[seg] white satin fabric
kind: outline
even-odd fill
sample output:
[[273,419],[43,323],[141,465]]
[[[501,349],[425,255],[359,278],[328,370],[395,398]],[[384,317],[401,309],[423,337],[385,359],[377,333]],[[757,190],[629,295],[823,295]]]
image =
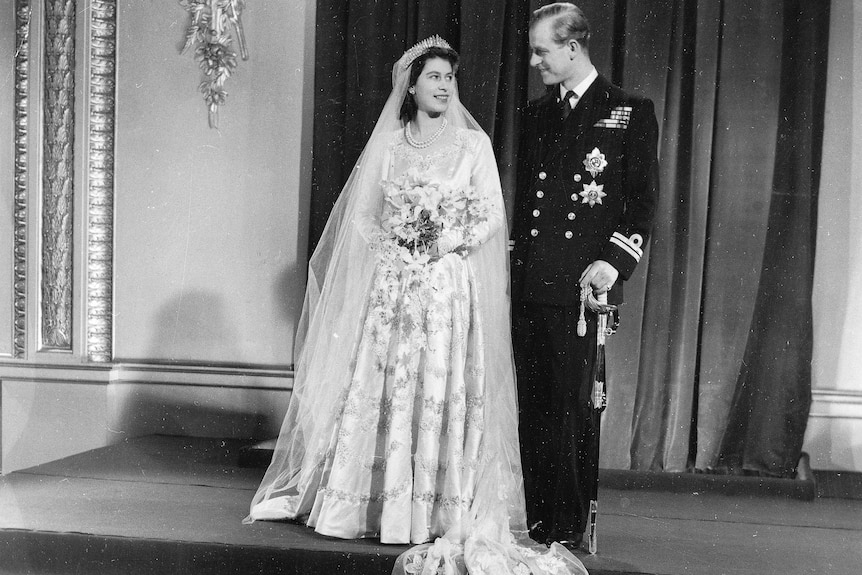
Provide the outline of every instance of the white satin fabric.
[[[398,558],[392,573],[585,574],[582,563],[558,544],[549,549],[530,541],[527,534],[517,430],[517,405],[510,331],[508,257],[502,192],[490,140],[460,103],[456,91],[445,114],[449,125],[436,143],[423,150],[412,148],[405,140],[398,112],[407,89],[408,71],[399,60],[393,68],[393,90],[369,142],[334,207],[309,266],[309,280],[298,337],[293,394],[270,465],[252,502],[248,521],[298,519],[323,534],[342,538],[377,537],[384,543],[418,543]],[[410,169],[441,185],[477,187],[493,206],[486,222],[471,230],[469,242],[418,271],[391,265],[372,248],[385,214],[381,181],[395,179]]]

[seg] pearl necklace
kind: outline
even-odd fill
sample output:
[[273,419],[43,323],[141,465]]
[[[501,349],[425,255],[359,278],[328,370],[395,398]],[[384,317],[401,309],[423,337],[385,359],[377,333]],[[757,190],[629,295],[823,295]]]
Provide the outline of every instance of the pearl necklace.
[[415,148],[422,149],[429,147],[432,144],[440,137],[447,126],[448,122],[445,116],[440,126],[436,132],[429,138],[421,142],[416,141],[413,137],[410,128],[410,122],[405,127],[405,138],[410,145]]

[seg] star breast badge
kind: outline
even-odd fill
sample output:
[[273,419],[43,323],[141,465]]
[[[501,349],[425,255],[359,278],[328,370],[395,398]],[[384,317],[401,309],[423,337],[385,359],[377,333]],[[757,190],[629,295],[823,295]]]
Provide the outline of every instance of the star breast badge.
[[584,189],[579,194],[582,199],[582,203],[588,203],[591,208],[596,204],[602,204],[602,198],[608,195],[603,190],[604,185],[597,185],[595,181],[594,181],[589,184],[584,184]]
[[598,148],[594,148],[586,157],[583,163],[586,169],[592,176],[594,178],[605,169],[608,163],[605,158],[605,154],[601,153]]

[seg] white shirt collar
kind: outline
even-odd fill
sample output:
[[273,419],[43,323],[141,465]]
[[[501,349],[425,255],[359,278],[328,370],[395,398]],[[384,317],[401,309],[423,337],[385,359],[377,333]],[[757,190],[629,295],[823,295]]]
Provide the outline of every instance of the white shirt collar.
[[[595,67],[593,66],[590,72],[579,84],[572,89],[576,95],[579,100],[599,75]],[[560,99],[563,99],[568,90],[562,83],[559,85],[560,93]]]

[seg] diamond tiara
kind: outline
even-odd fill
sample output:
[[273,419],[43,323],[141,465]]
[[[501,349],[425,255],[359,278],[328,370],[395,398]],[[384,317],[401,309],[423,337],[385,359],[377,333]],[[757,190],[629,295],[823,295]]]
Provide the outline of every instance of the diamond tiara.
[[452,50],[450,44],[437,34],[419,42],[405,52],[403,68],[406,69],[412,65],[413,61],[433,47],[437,47]]

